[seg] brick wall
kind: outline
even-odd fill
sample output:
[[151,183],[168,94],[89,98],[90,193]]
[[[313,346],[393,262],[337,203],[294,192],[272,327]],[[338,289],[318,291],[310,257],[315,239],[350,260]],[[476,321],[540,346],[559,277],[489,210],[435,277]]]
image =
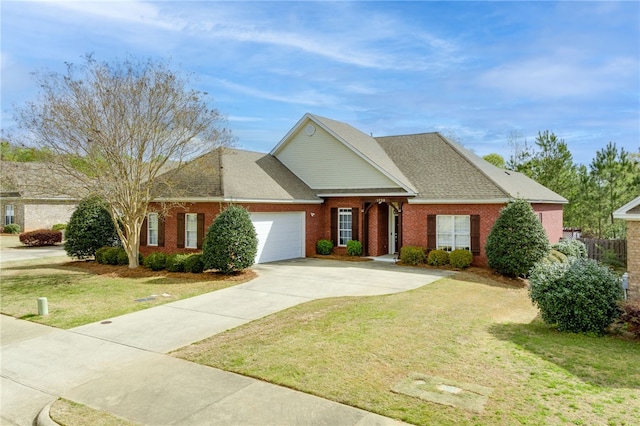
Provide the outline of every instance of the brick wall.
[[548,238],[551,244],[558,243],[563,236],[563,206],[556,204],[533,204],[532,207],[539,216]]
[[[163,247],[148,246],[140,247],[140,251],[144,254],[157,251],[169,253],[175,253],[180,252],[187,253],[200,251],[193,249],[177,249],[177,213],[204,213],[205,217],[204,219],[205,233],[215,218],[228,204],[226,203],[188,203],[183,206],[172,208],[164,218],[165,230],[165,243]],[[322,205],[280,204],[239,204],[251,212],[282,212],[305,211],[305,217],[306,232],[305,241],[305,251],[307,255],[315,254],[317,240],[325,237],[320,237],[326,227],[324,223],[324,217],[322,213]]]
[[480,240],[481,250],[480,255],[474,257],[473,264],[477,266],[486,266],[487,260],[484,250],[486,239],[501,209],[505,205],[499,204],[461,205],[452,205],[448,204],[438,205],[428,205],[406,204],[403,207],[403,245],[411,245],[425,247],[427,246],[427,215],[480,215]]
[[628,299],[640,302],[640,221],[627,221],[627,271],[629,275],[629,280]]

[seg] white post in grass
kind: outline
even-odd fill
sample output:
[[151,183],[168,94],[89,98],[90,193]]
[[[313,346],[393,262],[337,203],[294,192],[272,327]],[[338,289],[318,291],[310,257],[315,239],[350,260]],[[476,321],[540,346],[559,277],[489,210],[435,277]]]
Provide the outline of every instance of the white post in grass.
[[38,309],[38,315],[42,316],[47,315],[48,315],[48,302],[46,297],[41,297],[37,299]]

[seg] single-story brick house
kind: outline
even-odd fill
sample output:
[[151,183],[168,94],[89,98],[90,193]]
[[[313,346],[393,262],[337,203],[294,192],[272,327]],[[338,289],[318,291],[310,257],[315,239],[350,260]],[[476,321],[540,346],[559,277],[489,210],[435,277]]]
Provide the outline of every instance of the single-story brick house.
[[[314,255],[318,239],[331,239],[337,252],[345,252],[348,239],[362,241],[365,256],[376,256],[398,252],[403,245],[448,249],[464,248],[473,251],[475,264],[486,264],[484,245],[489,232],[501,209],[509,200],[518,197],[528,200],[539,216],[551,242],[557,242],[562,236],[563,206],[568,200],[521,174],[497,168],[459,145],[436,133],[380,137],[370,136],[345,123],[306,113],[268,154],[227,148],[220,148],[194,160],[182,169],[163,175],[141,237],[141,252],[162,251],[168,252],[198,250],[207,228],[221,210],[230,203],[245,206],[250,212],[259,238],[258,263]],[[166,213],[158,213],[163,202],[179,202],[181,207],[173,207]]]
[[627,231],[627,257],[628,287],[627,295],[629,300],[640,301],[640,196],[639,196],[614,212],[613,216],[617,219],[622,219],[626,221]]
[[79,201],[80,197],[70,197],[56,192],[56,181],[61,178],[52,174],[49,166],[39,162],[14,162],[2,161],[0,165],[1,169],[0,190],[0,211],[2,215],[2,226],[15,223],[19,225],[22,231],[51,228],[54,224],[66,224],[69,220]]

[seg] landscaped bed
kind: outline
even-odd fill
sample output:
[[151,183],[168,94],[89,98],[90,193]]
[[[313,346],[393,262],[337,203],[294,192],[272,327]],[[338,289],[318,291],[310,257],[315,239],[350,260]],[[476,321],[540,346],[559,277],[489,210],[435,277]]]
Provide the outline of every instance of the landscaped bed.
[[[444,279],[413,291],[380,297],[326,299],[300,305],[210,338],[175,352],[177,357],[254,377],[419,425],[498,424],[635,424],[640,416],[640,342],[623,335],[600,337],[561,333],[541,323],[521,282],[514,282],[515,286],[470,272],[461,272],[452,278]],[[471,405],[460,404],[460,396],[484,393],[488,395]],[[444,397],[433,403],[433,395],[439,392]]]
[[[101,265],[92,261],[66,262],[55,260],[40,259],[22,262],[12,262],[0,270],[0,310],[3,314],[65,329],[74,327],[217,290],[245,282],[255,277],[255,273],[249,270],[233,275],[225,275],[214,273],[191,274],[162,271],[155,272],[143,267],[130,269],[126,266]],[[45,316],[39,316],[37,302],[39,297],[47,297],[49,314]]]

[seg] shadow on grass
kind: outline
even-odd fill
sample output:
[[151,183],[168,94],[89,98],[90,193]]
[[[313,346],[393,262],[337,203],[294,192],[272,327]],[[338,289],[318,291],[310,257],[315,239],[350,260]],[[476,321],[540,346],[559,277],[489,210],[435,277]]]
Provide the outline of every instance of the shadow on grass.
[[553,327],[545,324],[537,318],[530,324],[495,324],[488,329],[492,335],[501,340],[511,342],[546,361],[554,364],[572,374],[587,383],[598,386],[612,388],[640,388],[640,340],[630,340],[614,335],[599,337],[582,334],[559,332]]

